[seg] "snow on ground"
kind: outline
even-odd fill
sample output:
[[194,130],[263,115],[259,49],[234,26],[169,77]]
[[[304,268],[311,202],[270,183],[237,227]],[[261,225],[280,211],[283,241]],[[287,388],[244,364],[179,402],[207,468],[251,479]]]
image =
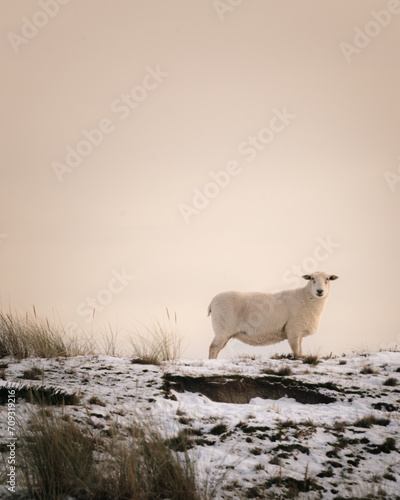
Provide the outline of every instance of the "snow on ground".
[[[68,394],[76,393],[81,396],[80,402],[65,409],[78,423],[90,421],[105,437],[109,428],[116,423],[121,431],[128,430],[130,422],[139,416],[156,423],[168,437],[182,437],[170,441],[179,454],[183,438],[196,465],[200,481],[218,485],[217,499],[254,498],[321,498],[328,499],[351,498],[400,498],[400,352],[380,352],[320,360],[316,367],[297,360],[244,356],[228,360],[180,360],[164,363],[160,366],[132,363],[132,359],[107,356],[86,356],[73,358],[2,360],[5,380],[0,381],[2,387],[30,385],[60,388]],[[3,453],[7,442],[7,407],[3,397],[0,418],[0,444]],[[16,408],[19,425],[25,420],[28,403],[20,398]]]

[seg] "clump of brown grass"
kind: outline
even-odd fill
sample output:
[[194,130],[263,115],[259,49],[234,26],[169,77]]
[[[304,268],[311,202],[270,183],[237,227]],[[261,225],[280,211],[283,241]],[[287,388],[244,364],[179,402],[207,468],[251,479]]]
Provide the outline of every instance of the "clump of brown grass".
[[378,417],[372,414],[368,414],[370,415],[364,415],[366,416],[360,418],[355,422],[351,425],[357,426],[355,427],[369,428],[373,425],[387,426],[390,423],[390,419],[385,418],[381,417]]
[[47,320],[39,320],[34,307],[33,313],[20,314],[14,313],[0,313],[0,355],[3,357],[8,355],[20,359],[32,356],[37,357],[50,357],[66,355],[67,351],[67,347],[60,331]]
[[182,342],[183,338],[178,329],[176,312],[173,318],[171,318],[168,308],[166,308],[166,316],[163,320],[153,319],[149,326],[142,324],[130,335],[130,343],[133,348],[133,355],[137,358],[136,362],[140,360],[145,363],[159,364],[163,361],[168,361],[176,359],[180,357],[182,353]]
[[24,313],[8,312],[0,312],[0,357],[10,356],[19,359],[30,357],[50,358],[60,356],[74,356],[91,353],[93,352],[93,344],[87,336],[68,334],[62,326],[49,321],[48,319],[42,319],[37,316],[35,307],[33,307],[33,311]]
[[43,378],[44,374],[44,370],[36,366],[34,366],[30,369],[28,369],[24,371],[22,376],[21,377],[21,378],[31,380],[39,380]]
[[280,376],[288,376],[292,374],[293,372],[290,366],[288,365],[284,365],[277,369],[271,367],[267,367],[262,370],[262,373]]
[[397,379],[393,377],[388,377],[383,383],[384,386],[397,386],[399,382],[398,381]]
[[179,454],[173,451],[167,444],[164,436],[154,423],[144,423],[136,420],[131,427],[129,436],[123,436],[114,428],[109,438],[100,438],[95,435],[88,424],[77,424],[65,415],[54,412],[42,407],[37,412],[32,414],[28,425],[19,437],[20,455],[20,465],[23,479],[22,488],[26,497],[39,499],[62,498],[68,495],[80,498],[124,500],[129,499],[135,500],[163,498],[174,500],[199,500],[206,497],[201,491],[196,481],[194,466],[188,455],[186,450]]
[[375,374],[379,373],[378,371],[373,368],[370,364],[365,364],[362,368],[360,372],[362,374]]
[[314,366],[318,365],[321,361],[318,355],[319,354],[308,354],[302,358],[302,362],[305,364],[310,364],[308,365]]
[[83,433],[79,427],[71,420],[65,421],[43,406],[38,412],[32,414],[28,428],[20,435],[21,457],[21,470],[24,480],[24,485],[29,497],[42,499],[49,498],[59,498],[64,494],[77,494],[86,490],[86,480],[93,466],[93,454],[95,442],[92,436]]

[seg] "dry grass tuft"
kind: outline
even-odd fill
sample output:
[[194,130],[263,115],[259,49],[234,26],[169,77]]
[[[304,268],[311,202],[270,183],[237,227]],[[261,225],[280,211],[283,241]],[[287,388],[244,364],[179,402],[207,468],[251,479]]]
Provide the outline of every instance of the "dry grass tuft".
[[19,439],[21,450],[20,456],[22,473],[26,490],[30,498],[59,498],[66,493],[76,496],[86,490],[86,481],[94,462],[93,455],[95,440],[89,435],[82,433],[80,428],[74,422],[62,420],[54,413],[42,407],[38,412],[32,414],[28,428],[23,432]]
[[161,321],[157,319],[153,319],[152,324],[148,326],[141,324],[141,328],[136,329],[130,337],[130,342],[133,348],[133,353],[134,357],[139,359],[141,363],[153,364],[157,365],[164,361],[168,361],[176,359],[180,357],[182,352],[182,336],[178,330],[176,313],[172,319],[167,308],[166,311],[166,319]]
[[352,424],[356,427],[366,428],[370,428],[373,425],[387,426],[390,422],[390,419],[375,416],[375,415],[371,414],[370,415],[366,415],[358,420]]
[[365,364],[362,368],[360,372],[360,374],[375,374],[380,373],[374,369],[370,364]]
[[398,381],[397,379],[393,377],[388,377],[383,383],[384,386],[397,386],[399,382]]
[[311,354],[307,355],[302,358],[302,362],[305,364],[310,364],[308,365],[314,366],[318,365],[321,361],[318,355],[316,354]]
[[163,498],[174,500],[198,500],[205,499],[207,495],[199,493],[200,489],[196,481],[194,467],[186,451],[178,454],[169,448],[164,437],[154,424],[135,421],[130,430],[130,436],[122,436],[115,428],[111,433],[110,437],[99,439],[88,426],[77,425],[72,419],[41,407],[38,412],[32,413],[28,426],[18,438],[22,486],[24,498],[35,498],[42,499],[71,497],[78,498],[125,500],[130,499],[135,500]]
[[39,319],[33,306],[33,312],[24,314],[9,312],[8,313],[0,312],[0,357],[10,356],[19,359],[30,357],[50,358],[60,356],[74,356],[93,353],[93,343],[87,337],[68,335],[62,326],[58,326],[46,319]]

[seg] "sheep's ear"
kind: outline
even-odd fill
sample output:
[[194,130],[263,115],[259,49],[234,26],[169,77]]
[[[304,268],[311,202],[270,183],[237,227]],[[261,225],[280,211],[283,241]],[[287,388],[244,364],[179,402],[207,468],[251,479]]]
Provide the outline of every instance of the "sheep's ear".
[[331,275],[329,278],[329,280],[334,280],[338,279],[338,276],[334,275]]
[[302,277],[306,280],[311,280],[311,275],[303,275]]

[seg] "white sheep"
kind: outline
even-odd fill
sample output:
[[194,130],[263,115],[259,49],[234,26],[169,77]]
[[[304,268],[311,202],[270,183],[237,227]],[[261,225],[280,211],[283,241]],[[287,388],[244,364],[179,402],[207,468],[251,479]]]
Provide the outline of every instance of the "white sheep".
[[287,339],[295,356],[302,356],[302,341],[303,337],[313,334],[317,331],[321,315],[330,291],[330,281],[339,278],[334,275],[329,275],[323,272],[316,272],[302,277],[309,281],[305,287],[273,293],[245,293],[234,291],[220,293],[213,298],[208,309],[208,313],[211,317],[215,336],[210,346],[209,353],[209,359],[216,359],[219,353],[232,337],[250,345],[257,346],[271,345]]

